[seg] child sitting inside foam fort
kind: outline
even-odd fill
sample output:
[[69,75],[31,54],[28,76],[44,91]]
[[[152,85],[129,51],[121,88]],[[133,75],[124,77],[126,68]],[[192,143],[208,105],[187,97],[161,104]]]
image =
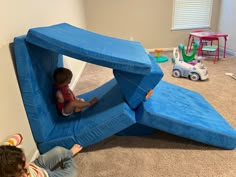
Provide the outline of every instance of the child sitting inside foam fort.
[[89,107],[95,104],[98,100],[96,97],[92,98],[90,101],[86,102],[84,99],[75,97],[74,93],[72,91],[69,87],[73,74],[72,74],[71,70],[61,67],[55,70],[53,75],[54,81],[55,82],[53,86],[53,93],[55,97],[56,105],[59,112],[64,116],[68,116],[74,113],[75,112],[79,112],[83,110],[84,108]]

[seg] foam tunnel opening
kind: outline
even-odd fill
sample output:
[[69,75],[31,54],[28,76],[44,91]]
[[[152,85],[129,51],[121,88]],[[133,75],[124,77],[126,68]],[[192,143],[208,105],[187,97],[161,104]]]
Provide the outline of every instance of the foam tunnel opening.
[[[74,81],[76,82],[74,85],[73,90],[75,94],[76,95],[78,96],[84,94],[97,88],[101,86],[110,80],[114,78],[112,71],[112,69],[110,68],[105,67],[89,63],[86,63],[84,68],[80,75],[79,79]],[[106,77],[103,76],[105,75]]]

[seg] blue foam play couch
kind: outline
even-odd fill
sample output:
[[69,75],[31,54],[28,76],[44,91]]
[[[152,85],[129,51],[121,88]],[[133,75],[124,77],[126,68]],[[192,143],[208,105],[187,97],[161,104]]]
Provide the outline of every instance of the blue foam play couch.
[[[160,130],[190,139],[203,143],[226,149],[234,149],[236,146],[236,134],[234,129],[199,93],[162,81],[163,73],[153,57],[147,53],[141,43],[106,36],[82,29],[65,23],[55,25],[30,29],[27,34],[23,36],[15,37],[14,42],[14,50],[17,75],[24,105],[32,132],[35,141],[40,152],[43,153],[58,145],[69,148],[74,144],[78,143],[85,147],[96,143],[106,138],[116,134],[121,135],[141,135],[146,134]],[[79,96],[85,99],[90,99],[95,96],[99,97],[99,102],[93,106],[80,112],[67,117],[60,116],[57,112],[53,98],[51,89],[53,82],[52,74],[54,70],[62,65],[62,55],[67,55],[77,60],[81,60],[113,69],[114,78],[103,85],[91,91]],[[150,93],[151,97],[147,97]]]

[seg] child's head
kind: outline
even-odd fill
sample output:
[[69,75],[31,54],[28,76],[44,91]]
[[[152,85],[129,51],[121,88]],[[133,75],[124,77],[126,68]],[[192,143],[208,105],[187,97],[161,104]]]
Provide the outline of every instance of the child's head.
[[25,156],[22,150],[23,149],[18,148],[15,146],[6,145],[2,145],[1,147],[0,145],[0,176],[3,177],[13,177],[11,176],[18,177],[25,176],[26,174],[25,166],[26,164],[25,159],[26,161]]
[[53,77],[56,84],[60,85],[65,84],[65,85],[69,84],[71,80],[73,75],[71,71],[72,70],[70,70],[66,68],[60,67],[61,68],[57,68],[54,72]]

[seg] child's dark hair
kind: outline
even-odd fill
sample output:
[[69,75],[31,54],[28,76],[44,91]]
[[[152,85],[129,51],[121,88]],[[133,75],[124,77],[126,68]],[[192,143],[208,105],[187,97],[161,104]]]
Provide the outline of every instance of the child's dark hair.
[[0,176],[3,177],[11,177],[21,173],[25,166],[25,162],[23,159],[23,153],[22,149],[18,148],[15,146],[6,145],[2,145],[1,147],[0,145]]
[[66,68],[61,67],[57,68],[54,72],[53,77],[56,84],[62,84],[66,82],[67,80],[71,79],[73,75],[71,71],[72,70],[70,70]]

